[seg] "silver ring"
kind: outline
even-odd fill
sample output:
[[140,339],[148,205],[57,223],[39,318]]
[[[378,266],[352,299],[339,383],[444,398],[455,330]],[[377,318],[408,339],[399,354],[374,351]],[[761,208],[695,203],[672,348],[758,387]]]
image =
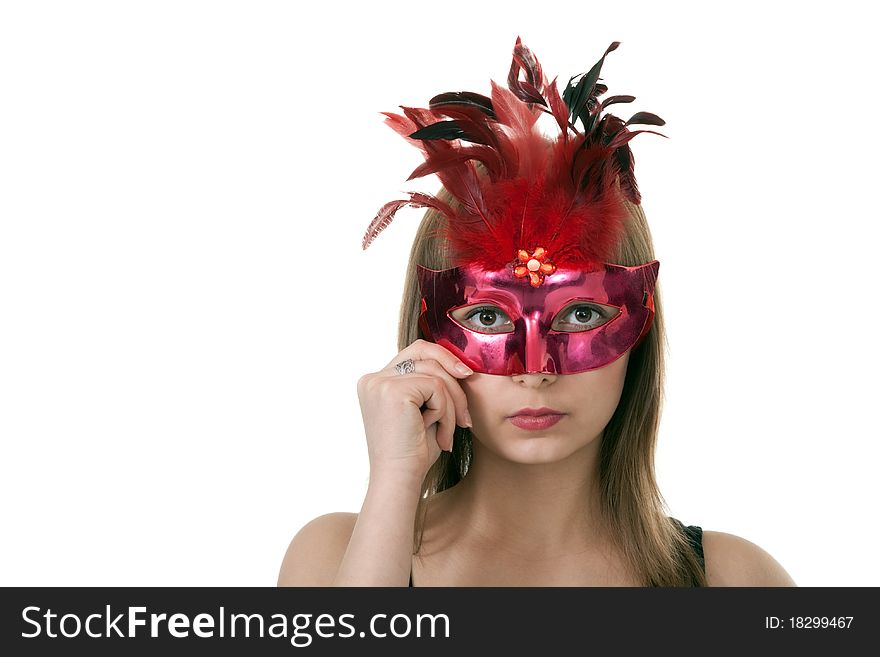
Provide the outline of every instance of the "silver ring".
[[414,372],[415,368],[413,359],[406,359],[394,365],[398,374],[405,374]]

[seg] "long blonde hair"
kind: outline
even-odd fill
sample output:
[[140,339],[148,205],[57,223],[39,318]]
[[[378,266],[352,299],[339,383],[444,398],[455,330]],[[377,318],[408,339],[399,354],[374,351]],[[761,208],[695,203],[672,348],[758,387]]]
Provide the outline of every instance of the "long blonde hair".
[[[599,471],[602,515],[618,548],[644,586],[705,586],[704,568],[677,522],[666,515],[664,502],[655,480],[654,456],[663,401],[666,341],[659,283],[655,289],[655,314],[652,326],[642,343],[630,353],[622,396],[614,414],[605,428],[600,449]],[[411,249],[400,311],[398,346],[399,351],[423,336],[418,325],[421,298],[418,286],[416,265],[442,270],[451,266],[445,242],[438,238],[438,229],[445,218],[433,210],[428,210],[419,227]],[[419,553],[428,498],[455,485],[465,476],[473,456],[472,434],[468,428],[456,427],[452,452],[443,452],[425,477],[414,528],[413,554]],[[614,262],[626,266],[644,264],[655,260],[650,231],[641,205],[627,203],[628,216]],[[453,206],[457,203],[455,198],[442,187],[437,196]]]

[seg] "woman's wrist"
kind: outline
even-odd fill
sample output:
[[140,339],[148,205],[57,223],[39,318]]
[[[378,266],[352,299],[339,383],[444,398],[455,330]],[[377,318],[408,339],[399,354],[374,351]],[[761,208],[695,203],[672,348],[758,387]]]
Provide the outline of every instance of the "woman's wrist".
[[398,468],[391,466],[371,469],[368,487],[368,495],[372,492],[381,495],[388,491],[398,495],[411,493],[417,497],[421,494],[421,489],[424,477],[415,473],[410,469]]

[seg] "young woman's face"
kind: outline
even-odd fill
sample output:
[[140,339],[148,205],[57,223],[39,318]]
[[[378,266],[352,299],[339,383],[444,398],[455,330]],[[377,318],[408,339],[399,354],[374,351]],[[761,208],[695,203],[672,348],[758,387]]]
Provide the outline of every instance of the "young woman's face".
[[[580,449],[594,442],[601,434],[616,409],[622,393],[630,352],[626,351],[620,358],[601,368],[580,373],[564,375],[540,373],[505,376],[476,373],[461,382],[469,403],[468,409],[472,418],[474,439],[501,458],[524,464],[552,463],[564,459]],[[555,410],[558,415],[529,418],[515,415],[523,409],[543,409]]]

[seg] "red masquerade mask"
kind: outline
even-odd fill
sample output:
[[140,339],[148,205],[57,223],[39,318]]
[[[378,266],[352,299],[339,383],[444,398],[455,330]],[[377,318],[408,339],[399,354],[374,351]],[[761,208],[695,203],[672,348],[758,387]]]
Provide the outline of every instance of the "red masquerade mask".
[[417,267],[423,301],[420,325],[425,336],[449,350],[475,371],[489,374],[508,375],[536,372],[571,374],[599,368],[609,364],[637,345],[647,332],[653,318],[653,294],[659,261],[638,267],[604,266],[602,270],[590,272],[580,269],[560,268],[540,286],[524,285],[507,270],[486,271],[474,266],[438,271]]
[[[369,226],[362,243],[365,250],[404,205],[432,208],[444,217],[434,237],[445,242],[453,267],[440,271],[418,267],[422,301],[420,324],[425,337],[449,349],[476,371],[501,375],[535,372],[576,373],[605,366],[639,344],[649,330],[653,317],[653,297],[659,261],[627,268],[609,262],[618,247],[629,212],[626,203],[640,203],[628,141],[643,130],[629,131],[629,124],[664,125],[662,118],[639,111],[626,122],[603,111],[608,105],[633,102],[634,97],[619,95],[597,100],[608,88],[598,81],[604,57],[619,46],[615,41],[586,75],[572,77],[561,96],[554,82],[548,82],[535,56],[517,39],[506,89],[492,82],[491,98],[471,92],[448,92],[432,98],[428,109],[402,107],[404,115],[386,113],[386,123],[422,151],[426,161],[412,172],[410,179],[435,173],[456,202],[451,204],[429,194],[410,192],[409,199],[386,202]],[[541,113],[553,118],[560,131],[555,139],[547,138],[536,126]]]

